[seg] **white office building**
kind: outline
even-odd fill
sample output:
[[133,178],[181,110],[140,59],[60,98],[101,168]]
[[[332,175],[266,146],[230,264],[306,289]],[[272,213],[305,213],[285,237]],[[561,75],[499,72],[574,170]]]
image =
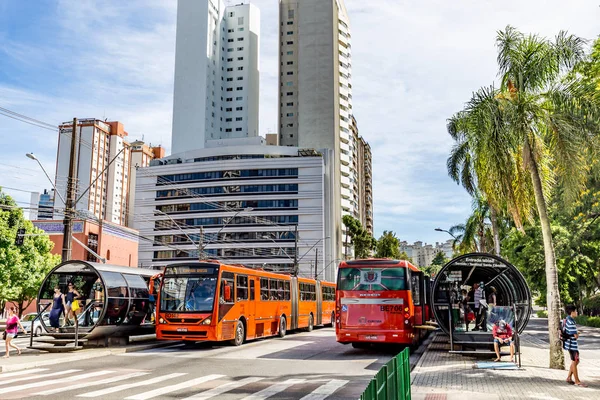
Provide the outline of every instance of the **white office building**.
[[[279,105],[279,145],[332,149],[335,155],[336,173],[336,192],[334,196],[338,205],[340,221],[343,215],[350,215],[362,221],[361,209],[355,185],[359,178],[354,157],[358,144],[352,132],[353,111],[352,106],[352,79],[350,23],[343,0],[280,0]],[[340,222],[340,230],[344,229]]]
[[330,198],[333,187],[332,177],[334,168],[332,151],[301,150],[296,147],[284,147],[257,145],[206,148],[179,153],[159,160],[153,160],[148,168],[138,168],[136,190],[136,215],[134,225],[141,235],[155,241],[140,241],[139,256],[140,266],[158,268],[171,263],[198,260],[200,255],[227,262],[292,273],[297,262],[299,276],[315,276],[315,270],[319,278],[334,281],[340,248],[331,240],[334,230],[333,217],[336,213]]
[[205,148],[206,141],[237,138],[256,137],[259,133],[259,65],[260,11],[250,3],[226,7],[220,0],[178,0],[172,136],[172,153],[179,153],[191,149]]

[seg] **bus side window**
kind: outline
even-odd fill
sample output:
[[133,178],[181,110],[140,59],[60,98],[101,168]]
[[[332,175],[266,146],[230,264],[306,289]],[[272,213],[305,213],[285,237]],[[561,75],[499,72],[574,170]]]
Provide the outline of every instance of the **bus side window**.
[[249,284],[250,282],[250,292],[249,296],[250,300],[255,300],[255,282],[253,278],[251,278]]
[[248,299],[248,277],[243,275],[239,275],[237,276],[236,295],[236,299],[239,301]]
[[260,280],[261,300],[265,301],[269,299],[269,290],[268,279],[264,278],[261,278]]
[[269,299],[272,300],[277,300],[277,280],[273,279],[269,279],[269,289],[270,287],[269,295]]
[[291,299],[290,292],[290,283],[289,281],[285,281],[284,284],[284,299],[289,301]]

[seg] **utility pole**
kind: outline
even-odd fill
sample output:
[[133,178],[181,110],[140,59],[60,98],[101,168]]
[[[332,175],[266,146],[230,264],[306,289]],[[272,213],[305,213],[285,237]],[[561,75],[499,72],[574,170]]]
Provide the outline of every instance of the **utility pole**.
[[296,223],[295,228],[295,245],[294,258],[294,262],[293,275],[296,276],[298,275],[298,268],[299,270],[298,261],[298,226]]
[[315,248],[315,272],[314,279],[317,280],[318,276],[317,270],[318,262],[318,248]]
[[204,231],[202,225],[200,228],[200,233],[198,243],[198,255],[199,261],[202,261],[204,257],[203,256],[203,249],[204,235]]
[[70,154],[69,171],[67,181],[67,194],[63,224],[64,225],[63,234],[62,262],[68,261],[71,259],[72,251],[72,236],[73,226],[74,208],[76,193],[76,184],[77,148],[77,118],[73,118],[73,123]]

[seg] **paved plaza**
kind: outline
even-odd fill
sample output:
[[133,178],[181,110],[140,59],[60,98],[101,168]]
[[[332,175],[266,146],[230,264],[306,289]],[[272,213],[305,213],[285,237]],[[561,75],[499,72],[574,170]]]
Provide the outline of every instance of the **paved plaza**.
[[[546,325],[547,320],[533,318],[522,336],[522,368],[518,370],[506,370],[474,369],[476,361],[491,360],[491,358],[477,358],[449,353],[448,337],[441,334],[435,336],[412,373],[412,386],[413,400],[447,400],[475,398],[489,400],[504,399],[571,400],[600,399],[600,329],[596,328],[580,327],[581,338],[580,343],[581,359],[580,370],[580,379],[590,387],[586,388],[575,387],[566,383],[567,370],[563,371],[549,369],[549,356]],[[508,360],[509,356],[502,359]]]

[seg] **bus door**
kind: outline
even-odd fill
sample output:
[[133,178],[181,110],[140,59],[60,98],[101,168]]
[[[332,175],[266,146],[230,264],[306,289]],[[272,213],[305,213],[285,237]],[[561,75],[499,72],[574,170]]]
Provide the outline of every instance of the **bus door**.
[[322,323],[322,310],[323,306],[322,301],[322,288],[321,283],[320,281],[316,281],[316,289],[315,287],[316,293],[316,320],[315,324],[317,325],[321,325]]
[[423,276],[422,283],[422,290],[421,296],[422,294],[422,303],[424,306],[424,321],[429,321],[430,319],[430,289],[429,291],[430,283],[430,278],[427,276]]
[[298,328],[299,324],[298,318],[299,310],[299,301],[298,282],[296,277],[291,277],[291,302],[292,306],[290,330],[294,330]]
[[424,307],[425,303],[424,300],[425,292],[423,289],[423,272],[411,271],[411,287],[414,309],[414,325],[422,325],[425,321],[424,317],[425,317]]

